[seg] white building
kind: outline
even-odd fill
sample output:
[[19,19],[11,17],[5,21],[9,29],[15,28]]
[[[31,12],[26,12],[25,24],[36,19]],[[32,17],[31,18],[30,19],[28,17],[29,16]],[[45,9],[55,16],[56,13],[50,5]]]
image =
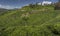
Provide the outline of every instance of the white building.
[[38,5],[42,5],[42,3],[38,3]]
[[53,3],[50,1],[43,1],[42,3],[38,3],[38,5],[51,5]]
[[43,0],[42,5],[51,5],[53,3],[50,1],[44,1]]

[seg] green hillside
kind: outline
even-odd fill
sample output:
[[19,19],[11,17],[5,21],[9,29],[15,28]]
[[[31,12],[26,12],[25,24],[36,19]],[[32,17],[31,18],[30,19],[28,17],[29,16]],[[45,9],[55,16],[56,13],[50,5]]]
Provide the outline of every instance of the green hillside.
[[30,6],[26,6],[22,8],[21,9],[9,11],[5,13],[3,14],[5,15],[1,15],[0,18],[0,36],[60,36],[60,10],[54,10],[54,7],[52,6],[39,6],[32,8],[28,7]]

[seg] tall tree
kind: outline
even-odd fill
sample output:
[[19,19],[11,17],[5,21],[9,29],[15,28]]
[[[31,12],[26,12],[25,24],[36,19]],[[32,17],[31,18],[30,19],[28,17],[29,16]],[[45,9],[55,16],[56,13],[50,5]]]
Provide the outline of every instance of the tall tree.
[[60,3],[60,0],[58,0],[59,1]]

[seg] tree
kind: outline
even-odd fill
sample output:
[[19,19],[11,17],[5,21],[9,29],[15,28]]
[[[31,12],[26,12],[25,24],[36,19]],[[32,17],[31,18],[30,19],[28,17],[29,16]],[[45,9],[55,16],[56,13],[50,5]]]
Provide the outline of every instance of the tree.
[[60,10],[60,0],[57,1],[59,2],[55,3],[55,8],[53,9],[58,10]]
[[59,1],[60,3],[60,0]]
[[33,4],[29,4],[29,7],[32,8],[34,7]]

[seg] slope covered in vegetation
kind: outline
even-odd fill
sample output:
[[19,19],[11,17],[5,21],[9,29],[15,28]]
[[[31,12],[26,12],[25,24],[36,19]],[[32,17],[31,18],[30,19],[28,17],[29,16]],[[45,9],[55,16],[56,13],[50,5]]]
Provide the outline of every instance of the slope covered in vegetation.
[[[3,15],[0,16],[0,36],[60,36],[60,11],[59,10],[55,10],[54,11],[53,6],[38,6],[40,7],[36,7],[32,9],[33,8],[27,7],[23,7],[22,9],[11,11],[8,12]],[[39,9],[38,10],[38,8],[39,8]]]

